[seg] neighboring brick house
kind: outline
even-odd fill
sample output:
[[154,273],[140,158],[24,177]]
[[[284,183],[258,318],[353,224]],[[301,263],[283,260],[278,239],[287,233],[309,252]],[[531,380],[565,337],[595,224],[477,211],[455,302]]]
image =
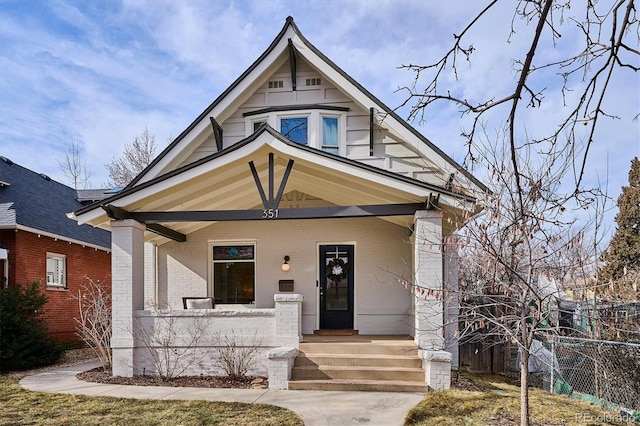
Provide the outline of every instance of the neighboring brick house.
[[77,340],[75,333],[76,325],[74,318],[78,316],[78,304],[73,298],[88,278],[111,286],[111,237],[110,232],[87,225],[79,225],[65,215],[83,206],[76,190],[52,180],[47,176],[25,168],[4,157],[0,157],[0,281],[3,287],[28,284],[35,280],[41,280],[43,291],[48,298],[45,315],[50,335],[62,341],[71,342]]

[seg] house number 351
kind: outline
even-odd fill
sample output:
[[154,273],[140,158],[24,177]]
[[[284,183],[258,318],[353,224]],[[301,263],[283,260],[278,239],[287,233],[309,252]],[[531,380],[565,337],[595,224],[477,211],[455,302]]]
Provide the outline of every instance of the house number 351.
[[263,209],[262,215],[262,219],[274,219],[278,218],[279,209]]

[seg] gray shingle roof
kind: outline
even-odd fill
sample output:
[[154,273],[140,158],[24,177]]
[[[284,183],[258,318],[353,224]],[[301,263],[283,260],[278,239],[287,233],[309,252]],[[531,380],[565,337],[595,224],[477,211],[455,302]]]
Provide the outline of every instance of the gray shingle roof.
[[83,206],[77,199],[77,194],[76,190],[5,159],[0,156],[0,228],[11,229],[21,226],[106,248],[111,248],[111,236],[110,232],[87,225],[78,225],[75,221],[68,218],[65,213],[76,211]]
[[81,203],[85,204],[88,203],[92,203],[107,198],[113,194],[113,190],[107,189],[77,189],[77,200]]

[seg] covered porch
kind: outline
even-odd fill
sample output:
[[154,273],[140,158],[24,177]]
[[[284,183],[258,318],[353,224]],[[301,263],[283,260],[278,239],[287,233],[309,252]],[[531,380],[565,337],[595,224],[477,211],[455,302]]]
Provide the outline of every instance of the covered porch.
[[[105,227],[112,230],[113,300],[113,375],[129,376],[153,371],[145,358],[144,330],[158,333],[160,320],[169,317],[177,330],[174,345],[198,354],[198,360],[184,374],[212,374],[213,366],[207,362],[217,343],[207,336],[193,346],[186,343],[192,330],[201,326],[208,335],[235,335],[246,344],[252,336],[259,336],[261,353],[255,373],[268,372],[272,387],[286,387],[302,337],[323,329],[355,329],[362,335],[410,336],[420,351],[456,351],[451,328],[447,329],[447,306],[455,306],[454,298],[443,295],[448,281],[455,282],[455,256],[443,241],[456,226],[450,219],[458,210],[474,210],[473,198],[292,143],[267,126],[237,146],[123,191],[104,202],[101,209],[95,208],[77,212],[79,221]],[[212,309],[182,309],[183,297],[211,297],[216,303]]]

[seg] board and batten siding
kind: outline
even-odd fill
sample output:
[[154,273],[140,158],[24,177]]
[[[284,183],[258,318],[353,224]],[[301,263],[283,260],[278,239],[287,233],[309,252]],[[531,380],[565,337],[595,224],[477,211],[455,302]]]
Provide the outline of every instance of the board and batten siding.
[[[443,178],[430,163],[427,159],[422,157],[405,142],[391,135],[385,128],[384,120],[382,121],[374,137],[374,151],[372,157],[369,152],[369,110],[361,107],[302,59],[297,62],[297,91],[292,90],[289,60],[282,66],[227,119],[221,124],[223,131],[223,145],[227,148],[249,136],[246,129],[244,113],[275,106],[288,106],[318,104],[350,108],[346,115],[346,150],[340,154],[351,159],[416,179],[439,185],[444,183]],[[182,164],[188,164],[217,151],[212,132],[204,141]],[[306,79],[320,78],[321,85],[305,86]],[[283,88],[269,88],[269,81],[283,81]]]
[[[232,222],[218,223],[190,234],[188,244],[171,242],[158,247],[158,285],[157,292],[160,303],[175,307],[181,306],[181,298],[185,296],[211,296],[211,280],[210,243],[215,242],[256,242],[256,308],[274,308],[273,294],[278,293],[278,280],[285,279],[294,279],[294,293],[303,294],[303,333],[312,333],[317,328],[318,294],[316,283],[319,273],[318,246],[326,244],[355,244],[355,327],[363,334],[411,334],[412,323],[408,320],[412,307],[411,296],[398,282],[399,275],[409,280],[412,275],[411,258],[412,251],[408,228],[375,218],[355,219],[289,220]],[[281,267],[285,255],[290,256],[290,272],[282,272]]]

